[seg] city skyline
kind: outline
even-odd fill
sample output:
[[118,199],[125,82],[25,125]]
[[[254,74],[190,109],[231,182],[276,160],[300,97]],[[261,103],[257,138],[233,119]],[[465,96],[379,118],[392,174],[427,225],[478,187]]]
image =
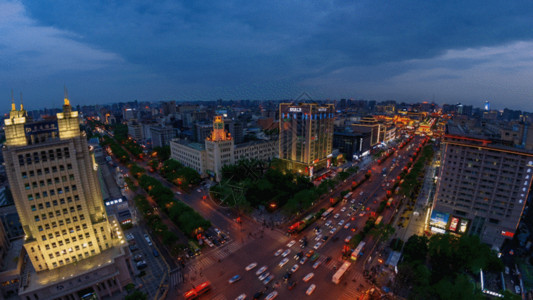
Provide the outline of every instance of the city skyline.
[[377,100],[393,99],[401,102],[434,101],[438,103],[458,103],[478,106],[489,100],[494,109],[508,108],[533,111],[530,97],[533,93],[528,81],[531,76],[531,27],[533,10],[529,2],[485,3],[480,7],[474,3],[441,3],[377,4],[363,1],[356,3],[242,3],[238,1],[219,3],[184,3],[164,2],[154,6],[148,3],[108,4],[91,3],[2,1],[0,5],[0,30],[5,38],[0,43],[1,62],[0,89],[8,100],[10,90],[24,93],[25,106],[35,110],[54,100],[60,103],[62,85],[67,85],[77,103],[100,104],[112,102],[140,101],[242,99],[274,100],[295,99],[305,90],[315,99],[336,99],[347,98]]

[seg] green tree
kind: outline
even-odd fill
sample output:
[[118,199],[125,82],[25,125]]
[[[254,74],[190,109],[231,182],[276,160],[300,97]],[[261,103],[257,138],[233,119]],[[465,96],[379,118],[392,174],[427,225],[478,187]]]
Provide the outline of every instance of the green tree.
[[124,299],[127,300],[146,300],[148,295],[138,290],[137,290],[132,293],[127,295],[126,295]]

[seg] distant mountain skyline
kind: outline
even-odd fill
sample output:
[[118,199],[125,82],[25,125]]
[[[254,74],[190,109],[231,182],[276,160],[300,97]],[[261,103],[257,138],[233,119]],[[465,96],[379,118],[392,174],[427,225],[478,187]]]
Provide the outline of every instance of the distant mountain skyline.
[[73,103],[100,104],[137,99],[141,101],[241,99],[294,99],[305,91],[317,99],[339,99],[344,98],[385,100],[392,99],[408,102],[434,101],[439,104],[460,102],[467,105],[481,106],[487,99],[494,108],[533,111],[533,30],[533,2],[525,1],[502,2],[496,1],[409,1],[405,2],[345,1],[316,2],[294,1],[157,1],[100,1],[78,2],[59,0],[28,1],[0,0],[0,99],[9,100],[11,88],[17,95],[23,91],[25,106],[30,109],[61,105],[64,84],[68,86]]

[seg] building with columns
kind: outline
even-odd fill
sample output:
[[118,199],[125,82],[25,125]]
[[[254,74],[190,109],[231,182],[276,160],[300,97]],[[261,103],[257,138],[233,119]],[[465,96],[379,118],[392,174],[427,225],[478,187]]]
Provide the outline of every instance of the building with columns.
[[16,207],[24,233],[24,258],[28,263],[22,273],[19,294],[23,299],[79,299],[82,295],[78,293],[103,295],[121,291],[122,287],[131,281],[128,269],[131,269],[129,252],[125,248],[125,243],[118,225],[115,220],[112,224],[106,213],[99,182],[96,175],[97,166],[84,132],[80,131],[78,112],[73,110],[66,94],[62,112],[58,113],[56,120],[38,121],[30,120],[22,106],[18,111],[13,102],[9,117],[5,122],[6,141],[3,150],[7,175]]

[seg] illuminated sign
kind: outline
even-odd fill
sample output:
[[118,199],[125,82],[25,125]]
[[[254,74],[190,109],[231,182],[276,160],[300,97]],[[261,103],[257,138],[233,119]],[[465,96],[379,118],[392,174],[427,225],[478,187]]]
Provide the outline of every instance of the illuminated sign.
[[321,112],[326,112],[327,110],[327,108],[318,108],[318,111]]
[[434,226],[441,228],[446,228],[449,218],[449,214],[436,211],[433,211],[430,219],[430,223],[433,227]]
[[289,110],[289,112],[301,112],[302,110],[301,108],[297,107],[290,107]]
[[469,221],[464,219],[463,218],[460,222],[459,232],[461,233],[465,233],[467,229],[468,223]]
[[514,235],[514,233],[513,232],[503,231],[500,233],[504,236],[512,238]]
[[459,222],[459,219],[454,217],[452,217],[450,225],[449,230],[455,232],[457,230],[457,226]]

